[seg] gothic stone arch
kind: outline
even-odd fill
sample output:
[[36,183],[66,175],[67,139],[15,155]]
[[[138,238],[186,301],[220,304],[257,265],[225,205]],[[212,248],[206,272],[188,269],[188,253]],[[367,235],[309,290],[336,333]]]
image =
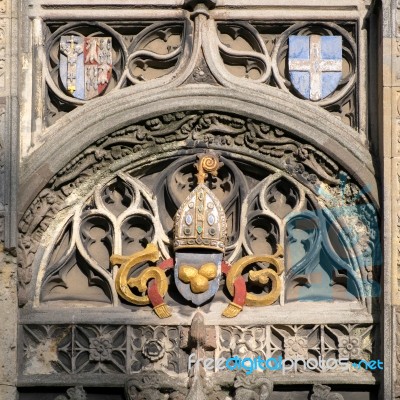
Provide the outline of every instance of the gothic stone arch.
[[[302,356],[307,358],[351,356],[355,360],[376,355],[373,313],[380,265],[375,198],[366,186],[374,187],[375,182],[369,169],[359,167],[366,162],[356,149],[339,144],[344,132],[321,123],[315,136],[316,124],[304,124],[310,118],[303,112],[301,120],[293,118],[294,107],[287,113],[259,104],[256,98],[223,89],[178,89],[174,91],[147,94],[145,100],[124,101],[113,106],[101,123],[78,118],[68,128],[72,142],[64,142],[64,131],[55,132],[46,147],[59,142],[59,149],[70,148],[64,160],[56,159],[41,176],[49,176],[48,181],[39,192],[31,185],[23,186],[24,198],[34,198],[20,221],[19,299],[22,307],[20,340],[22,344],[20,383],[26,385],[62,382],[66,386],[116,386],[115,393],[126,384],[130,398],[163,398],[167,396],[191,396],[190,391],[201,385],[207,396],[246,395],[261,396],[260,387],[290,392],[288,384],[317,383],[316,372],[303,373],[289,380],[276,376],[270,379],[256,375],[249,381],[234,373],[209,375],[209,380],[198,383],[188,377],[188,356],[199,341],[204,356]],[[223,277],[214,299],[201,306],[201,314],[176,291],[173,274],[168,274],[169,288],[163,299],[173,316],[160,320],[150,306],[135,306],[118,297],[114,282],[118,268],[110,265],[109,259],[115,248],[126,256],[144,249],[148,243],[155,243],[161,253],[160,261],[174,257],[171,233],[174,215],[185,198],[196,185],[196,162],[198,156],[216,154],[224,164],[217,177],[206,181],[210,190],[216,194],[229,220],[226,261],[231,264],[245,256],[276,253],[279,245],[284,248],[285,278],[272,305],[258,308],[246,307],[233,320],[221,316],[235,294],[224,291]],[[315,291],[317,303],[307,303],[307,290],[322,273],[330,277],[325,286]],[[31,174],[26,181],[35,181],[35,166],[40,164],[46,149],[34,153],[29,162]],[[359,385],[359,373],[346,376],[346,384]],[[323,384],[338,382],[332,374],[322,371]],[[363,371],[364,383],[373,384],[376,379],[370,371]],[[250,285],[247,291],[262,297],[263,291]],[[333,143],[341,150],[329,153],[325,143]],[[315,393],[329,389],[314,386]],[[111,132],[112,119],[118,128]],[[197,336],[193,325],[201,327]]]
[[[70,21],[45,7],[33,7],[33,13],[44,13],[32,23],[38,35],[38,57],[33,57],[38,72],[32,83],[33,102],[31,138],[23,137],[19,213],[18,268],[20,397],[26,399],[73,400],[91,398],[130,399],[319,399],[370,398],[377,394],[380,374],[352,363],[379,358],[380,274],[379,200],[374,166],[368,144],[364,76],[366,54],[359,40],[361,16],[342,14],[338,21],[294,20],[267,21],[267,9],[259,21],[252,10],[218,7],[215,1],[190,2],[174,3],[165,20],[140,7],[119,22],[109,16],[83,21],[69,13]],[[294,35],[319,47],[326,36],[342,55],[331,66],[334,78],[328,87],[304,91],[290,67],[290,38]],[[206,362],[190,365],[192,356],[216,360],[221,357],[301,358],[315,366],[304,372],[299,364],[292,374],[230,371],[207,371]],[[314,362],[349,358],[343,375]],[[77,59],[85,56],[86,69],[83,88],[77,74]],[[92,50],[99,48],[102,63]]]

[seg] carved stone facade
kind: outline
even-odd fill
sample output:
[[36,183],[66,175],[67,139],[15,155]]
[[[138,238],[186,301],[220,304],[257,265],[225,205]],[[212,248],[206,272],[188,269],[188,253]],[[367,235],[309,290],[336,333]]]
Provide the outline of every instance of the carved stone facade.
[[323,1],[206,0],[118,1],[0,0],[0,237],[2,253],[0,311],[4,324],[0,331],[0,398],[27,400],[170,400],[385,399],[400,397],[399,210],[399,31],[399,5],[386,1],[341,0],[333,5]]

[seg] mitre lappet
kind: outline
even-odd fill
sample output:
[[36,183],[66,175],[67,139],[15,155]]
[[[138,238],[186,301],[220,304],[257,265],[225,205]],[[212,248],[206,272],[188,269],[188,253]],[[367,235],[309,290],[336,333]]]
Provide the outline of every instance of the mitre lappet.
[[198,162],[194,165],[198,168],[197,179],[198,185],[188,196],[180,207],[175,216],[174,237],[175,262],[174,275],[177,288],[184,298],[199,306],[214,296],[218,289],[221,275],[221,266],[225,250],[227,230],[226,216],[220,201],[205,184],[206,179],[209,174],[216,176],[219,168],[223,165],[216,155],[210,154],[200,155]]

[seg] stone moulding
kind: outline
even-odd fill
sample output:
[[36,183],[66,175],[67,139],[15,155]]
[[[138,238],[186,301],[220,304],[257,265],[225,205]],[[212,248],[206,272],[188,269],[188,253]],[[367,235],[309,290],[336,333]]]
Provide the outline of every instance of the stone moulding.
[[194,85],[189,85],[183,88],[155,89],[139,93],[132,88],[127,88],[94,101],[82,108],[73,111],[67,116],[53,125],[46,134],[46,141],[41,147],[26,158],[22,165],[20,191],[20,213],[22,213],[51,178],[84,149],[108,134],[135,123],[180,110],[192,110],[211,109],[230,113],[264,122],[288,131],[296,137],[315,146],[331,157],[359,182],[361,187],[368,186],[371,198],[378,204],[377,189],[371,155],[360,142],[356,132],[322,110],[313,107],[304,102],[299,103],[289,95],[271,87],[266,88],[267,94],[241,88],[233,89]]
[[[107,385],[116,387],[121,385],[129,376],[138,379],[147,374],[155,371],[161,375],[168,374],[182,384],[188,380],[188,361],[191,348],[186,339],[188,327],[178,326],[93,325],[54,325],[50,324],[38,325],[29,324],[21,326],[21,335],[24,351],[21,346],[21,368],[18,380],[23,387],[34,381],[49,384],[62,380],[63,384],[75,384],[95,386]],[[234,355],[252,358],[259,356],[263,359],[274,357],[293,358],[293,352],[298,353],[300,347],[304,347],[302,358],[337,359],[343,355],[336,352],[335,341],[354,335],[359,339],[356,346],[358,354],[351,357],[352,361],[375,358],[373,325],[367,324],[343,325],[283,325],[206,327],[217,330],[216,342],[204,344],[208,357],[216,359],[220,357],[228,358]],[[268,377],[279,385],[309,382],[334,384],[343,383],[353,383],[372,385],[379,379],[378,375],[364,369],[358,370],[354,369],[344,374],[337,371],[323,371],[318,367],[315,371],[300,372],[301,368],[294,374],[283,374],[278,371],[269,373]],[[235,376],[239,371],[206,371],[208,377],[220,382],[224,381],[233,386]],[[297,340],[295,346],[282,338],[292,338]],[[251,340],[245,340],[249,334],[253,335]],[[305,339],[300,346],[299,336]],[[149,349],[151,349],[153,357],[148,357]]]

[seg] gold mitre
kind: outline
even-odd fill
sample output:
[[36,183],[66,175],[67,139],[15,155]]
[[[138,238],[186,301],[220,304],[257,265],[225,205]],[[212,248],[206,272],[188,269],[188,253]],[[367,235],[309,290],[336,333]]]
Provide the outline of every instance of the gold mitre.
[[217,170],[223,165],[215,155],[204,155],[199,157],[199,161],[196,165],[198,172],[197,176],[198,180],[198,186],[193,190],[182,204],[175,215],[174,239],[174,246],[175,250],[194,248],[202,248],[215,250],[224,253],[227,235],[227,226],[225,213],[219,200],[204,183],[207,174],[217,175]]

